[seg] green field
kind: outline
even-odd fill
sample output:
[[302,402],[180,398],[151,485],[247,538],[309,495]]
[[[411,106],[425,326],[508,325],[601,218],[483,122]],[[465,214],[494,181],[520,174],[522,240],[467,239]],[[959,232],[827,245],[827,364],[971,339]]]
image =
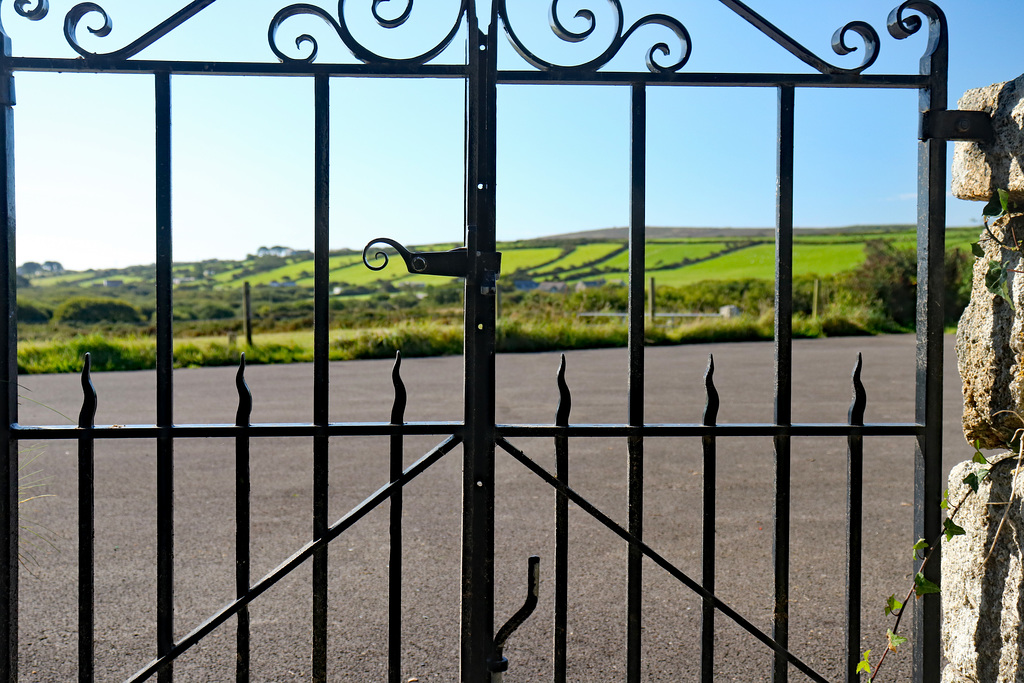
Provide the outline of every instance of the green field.
[[533,268],[529,271],[532,276],[541,276],[557,271],[570,271],[586,265],[602,262],[613,254],[623,249],[625,245],[615,242],[596,242],[576,246],[564,256],[544,265]]
[[[774,277],[774,240],[769,237],[731,237],[725,228],[715,237],[652,238],[645,244],[645,273],[666,285],[682,285],[706,280],[769,279]],[[503,282],[530,278],[536,281],[626,280],[630,255],[624,239],[596,239],[592,241],[550,239],[501,244]],[[251,256],[247,260],[175,264],[174,277],[189,278],[188,286],[203,288],[237,288],[247,281],[254,287],[290,282],[301,288],[312,288],[314,265],[307,251],[304,256],[264,258]],[[857,268],[864,261],[864,244],[871,239],[883,239],[901,248],[914,249],[917,237],[911,225],[902,230],[872,231],[865,227],[863,232],[807,233],[796,232],[794,239],[794,275],[833,275]],[[387,267],[376,272],[364,266],[360,253],[338,252],[329,257],[329,282],[352,289],[352,296],[364,296],[375,288],[400,284],[409,286],[442,284],[443,279],[409,274],[402,260],[393,254]],[[65,289],[76,286],[114,293],[101,285],[106,280],[121,280],[124,284],[146,285],[153,280],[153,266],[137,266],[130,269],[39,274],[31,280],[32,287]],[[970,242],[977,239],[978,228],[950,228],[946,234],[947,247],[967,249]],[[414,248],[423,251],[439,251],[453,247],[447,244]]]
[[[214,260],[173,265],[175,363],[180,366],[237,364],[243,325],[241,286],[252,284],[251,309],[256,344],[245,351],[253,363],[309,361],[312,357],[311,331],[314,323],[313,260],[308,252],[263,252],[240,261]],[[502,257],[498,348],[507,352],[624,345],[626,327],[617,319],[577,317],[580,312],[625,312],[630,251],[621,230],[589,241],[551,238],[498,244]],[[40,272],[28,280],[18,275],[19,364],[24,372],[77,372],[86,351],[92,353],[96,370],[152,368],[155,361],[155,267],[151,264],[126,268],[57,273]],[[706,230],[678,237],[655,231],[645,245],[645,276],[656,279],[657,310],[664,313],[715,313],[723,305],[738,306],[741,314],[735,321],[681,318],[648,326],[646,344],[771,338],[774,288],[776,246],[770,231],[722,232],[708,236]],[[913,294],[916,280],[915,229],[795,233],[793,247],[794,335],[827,336],[913,330],[913,307],[900,302]],[[403,260],[392,253],[389,264],[377,272],[366,267],[359,252],[341,251],[329,255],[330,357],[336,360],[393,356],[398,348],[408,355],[431,355],[462,352],[463,284],[459,278],[410,275]],[[970,279],[969,243],[977,239],[978,228],[956,228],[946,231],[947,264],[962,274],[946,283],[947,324],[953,324],[965,305]],[[519,287],[519,280],[569,283],[567,293]],[[448,244],[416,247],[412,251],[441,252],[454,247]],[[574,283],[603,281],[609,286],[575,289]],[[106,280],[121,281],[117,287],[103,286]]]

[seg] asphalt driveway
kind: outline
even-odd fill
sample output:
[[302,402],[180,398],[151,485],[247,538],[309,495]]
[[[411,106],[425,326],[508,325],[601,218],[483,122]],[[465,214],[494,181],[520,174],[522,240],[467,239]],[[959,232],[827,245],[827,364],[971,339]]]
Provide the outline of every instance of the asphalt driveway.
[[[151,659],[155,651],[155,442],[105,441],[96,445],[97,680],[123,680]],[[845,546],[846,439],[804,438],[793,441],[791,649],[832,680],[841,677]],[[403,680],[455,681],[458,669],[461,449],[454,450],[406,489]],[[77,466],[74,442],[46,442],[30,448],[53,496],[25,503],[22,516],[54,546],[36,542],[23,576],[21,594],[21,672],[25,681],[70,681],[76,676]],[[181,636],[232,598],[234,590],[234,440],[176,441],[176,632]],[[773,454],[770,438],[722,438],[718,447],[718,595],[764,630],[770,630]],[[794,422],[845,422],[851,394],[850,375],[858,351],[863,351],[868,422],[913,421],[915,345],[911,335],[798,341],[794,345]],[[330,548],[330,679],[381,682],[386,670],[387,505],[339,538]],[[771,422],[773,411],[772,345],[764,342],[648,348],[645,404],[648,422],[699,422],[704,401],[702,378],[709,352],[715,356],[721,422]],[[625,664],[625,544],[575,507],[571,510],[569,680],[621,681]],[[865,444],[864,646],[882,650],[885,638],[884,598],[909,587],[914,440],[871,438]],[[293,438],[252,440],[253,577],[262,576],[310,538],[312,440]],[[646,445],[645,536],[648,542],[696,579],[700,576],[701,460],[699,439],[650,439]],[[543,482],[499,451],[497,466],[496,580],[498,624],[518,608],[523,598],[527,555],[540,554],[542,575],[552,567],[554,492]],[[254,681],[309,679],[310,568],[306,564],[252,605]],[[645,563],[645,681],[696,681],[700,601],[653,564]],[[499,355],[497,415],[501,423],[552,423],[558,399],[555,377],[558,353]],[[570,351],[566,378],[573,392],[572,423],[626,421],[626,350]],[[573,486],[621,524],[626,518],[626,449],[624,439],[574,439],[570,452]],[[387,439],[339,438],[331,441],[331,519],[337,519],[387,480]],[[388,421],[391,407],[390,361],[356,361],[331,366],[331,420]],[[406,359],[402,370],[409,392],[407,420],[461,420],[462,358]],[[254,400],[252,422],[310,422],[312,411],[312,366],[252,366],[247,373]],[[175,371],[175,422],[234,422],[234,368]],[[153,372],[97,373],[98,424],[152,423],[155,419],[155,376]],[[508,682],[550,680],[551,585],[542,583],[540,607],[507,646]],[[26,376],[21,423],[66,423],[54,410],[75,418],[82,396],[76,376]],[[740,629],[718,617],[716,668],[722,681],[765,681],[770,653]],[[178,681],[233,681],[233,619],[175,664]],[[948,337],[945,393],[944,468],[971,455],[959,431],[960,385]],[[554,460],[549,440],[523,438],[515,444],[546,466]],[[407,439],[407,463],[439,441],[431,436]],[[896,659],[889,680],[903,680],[909,670],[909,651]]]

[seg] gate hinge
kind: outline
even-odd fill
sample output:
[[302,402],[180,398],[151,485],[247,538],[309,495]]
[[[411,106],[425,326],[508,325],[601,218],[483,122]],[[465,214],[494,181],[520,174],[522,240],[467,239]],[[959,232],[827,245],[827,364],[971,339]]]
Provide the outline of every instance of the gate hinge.
[[938,140],[991,142],[994,137],[994,131],[991,116],[985,111],[936,110],[923,112],[921,120],[919,140],[939,139]]
[[[376,245],[388,245],[398,252],[410,273],[417,274],[456,277],[466,277],[470,275],[470,255],[466,246],[442,252],[412,252],[396,241],[388,238],[378,238],[368,243],[363,251],[363,263],[372,270],[379,271],[386,267],[389,261],[388,254],[381,249],[374,253],[374,258],[383,261],[378,265],[372,265],[369,259],[371,249]],[[482,289],[488,288],[493,291],[500,271],[501,254],[497,252],[477,252],[475,261],[476,271]]]
[[0,72],[0,106],[14,106],[16,103],[14,78],[13,74]]

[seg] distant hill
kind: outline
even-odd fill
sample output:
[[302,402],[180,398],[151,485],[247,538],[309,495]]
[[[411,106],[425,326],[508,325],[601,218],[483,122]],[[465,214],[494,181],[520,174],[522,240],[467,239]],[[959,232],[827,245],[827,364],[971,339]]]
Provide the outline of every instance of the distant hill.
[[[774,236],[775,228],[682,227],[647,227],[646,234],[648,239],[709,238],[721,239],[730,238],[769,238]],[[795,235],[828,235],[902,232],[916,229],[914,224],[892,224],[890,225],[860,225],[840,227],[813,228],[801,227],[795,228]],[[626,227],[607,228],[559,234],[538,238],[537,241],[578,240],[617,240],[628,239],[630,230]]]

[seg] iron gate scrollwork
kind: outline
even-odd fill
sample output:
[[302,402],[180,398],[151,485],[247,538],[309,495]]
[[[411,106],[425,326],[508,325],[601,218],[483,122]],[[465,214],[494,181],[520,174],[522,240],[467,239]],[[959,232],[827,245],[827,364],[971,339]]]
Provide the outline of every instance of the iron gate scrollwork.
[[[888,15],[888,34],[899,40],[924,30],[929,37],[919,73],[870,75],[882,42],[872,25],[858,20],[838,28],[831,42],[837,56],[860,51],[861,63],[851,68],[836,66],[808,50],[741,1],[719,2],[813,69],[814,73],[690,73],[685,70],[695,42],[680,18],[651,13],[627,25],[623,0],[608,0],[604,15],[612,15],[613,36],[598,56],[578,64],[557,64],[538,55],[518,30],[507,0],[489,2],[489,16],[478,17],[476,3],[464,0],[440,41],[416,56],[390,59],[367,48],[351,33],[346,15],[357,3],[339,1],[337,12],[301,2],[279,9],[268,27],[268,43],[277,63],[146,60],[136,56],[217,1],[195,0],[139,37],[111,51],[91,51],[79,41],[82,26],[95,37],[88,42],[114,42],[113,19],[97,2],[79,2],[63,18],[64,37],[79,59],[14,56],[7,33],[0,63],[3,182],[1,279],[8,284],[0,303],[3,348],[0,438],[7,444],[5,465],[0,472],[0,535],[0,679],[18,680],[17,443],[23,439],[76,439],[81,454],[79,680],[93,679],[92,449],[98,439],[155,439],[158,444],[158,602],[156,657],[129,679],[172,681],[173,660],[233,616],[238,614],[238,680],[249,680],[249,604],[303,562],[313,559],[312,671],[314,680],[327,680],[327,545],[376,507],[391,503],[389,681],[400,680],[402,489],[461,443],[463,447],[462,640],[461,676],[464,683],[491,680],[509,665],[501,653],[506,637],[527,617],[538,596],[538,560],[530,559],[528,601],[497,633],[494,622],[494,467],[497,448],[520,463],[556,491],[555,553],[551,568],[555,614],[553,653],[555,681],[566,680],[568,504],[574,504],[628,544],[626,681],[640,681],[642,566],[644,556],[702,598],[701,680],[711,682],[716,612],[733,621],[774,652],[772,681],[786,681],[791,666],[817,682],[826,680],[788,649],[790,438],[825,434],[847,438],[850,468],[846,680],[855,681],[860,635],[861,462],[865,435],[902,435],[916,437],[915,537],[935,538],[939,530],[944,196],[947,139],[986,135],[985,122],[972,115],[947,115],[947,27],[943,11],[927,0],[906,0]],[[95,424],[96,397],[87,356],[82,378],[85,395],[78,427],[18,425],[13,122],[13,74],[23,71],[152,74],[156,96],[157,422],[153,425],[116,429]],[[314,407],[309,425],[253,424],[243,356],[236,376],[239,401],[235,424],[177,425],[172,406],[171,79],[180,74],[229,75],[284,75],[312,78],[315,83]],[[465,246],[446,253],[411,252],[387,237],[367,246],[363,260],[375,269],[368,256],[375,243],[394,247],[412,272],[465,278],[465,415],[450,423],[407,422],[399,356],[393,371],[394,405],[388,425],[331,422],[328,417],[328,260],[330,92],[331,78],[392,76],[464,79],[466,85]],[[631,169],[629,244],[628,418],[626,424],[572,425],[564,357],[557,379],[561,399],[552,425],[495,423],[495,284],[501,267],[494,228],[498,86],[560,83],[617,85],[631,89]],[[647,92],[651,87],[772,87],[778,92],[774,422],[767,424],[719,424],[713,358],[705,375],[706,409],[699,424],[650,424],[644,416],[644,289]],[[914,424],[865,424],[859,357],[853,375],[854,398],[846,424],[795,424],[791,417],[794,93],[801,87],[896,88],[919,90],[923,121],[919,155],[917,411]],[[236,441],[237,596],[182,638],[174,639],[173,479],[175,438],[230,437]],[[725,436],[771,436],[775,448],[774,607],[771,633],[764,633],[715,595],[714,534],[716,439]],[[313,538],[266,576],[253,582],[249,574],[248,539],[249,441],[272,436],[312,437],[314,457]],[[702,580],[697,582],[645,542],[643,532],[644,440],[661,437],[700,438],[704,456],[704,512]],[[354,434],[388,436],[391,441],[390,480],[332,525],[327,518],[327,446],[332,437]],[[629,457],[629,517],[623,526],[569,486],[569,440],[593,437],[625,438]],[[939,597],[928,594],[915,610],[914,681],[936,681],[939,676]],[[355,63],[320,63],[317,38],[287,33],[289,20],[302,14],[320,19],[355,58]],[[671,37],[646,49],[646,73],[603,70],[642,27],[655,26]],[[557,0],[550,0],[550,29],[564,43],[595,41],[599,13],[587,7],[576,12],[578,30],[566,27]],[[547,437],[554,443],[556,470],[550,473],[513,444],[519,437]],[[397,30],[426,5],[406,0],[398,16],[388,19],[379,11],[385,0],[366,3],[375,23],[384,30]],[[401,465],[404,436],[439,435],[444,440],[407,468]],[[466,26],[468,38],[465,64],[433,64]],[[47,0],[14,0],[13,9],[20,17],[39,22],[50,14]],[[509,45],[531,68],[499,70],[497,59],[500,47]],[[924,572],[937,583],[939,562],[933,561]]]

